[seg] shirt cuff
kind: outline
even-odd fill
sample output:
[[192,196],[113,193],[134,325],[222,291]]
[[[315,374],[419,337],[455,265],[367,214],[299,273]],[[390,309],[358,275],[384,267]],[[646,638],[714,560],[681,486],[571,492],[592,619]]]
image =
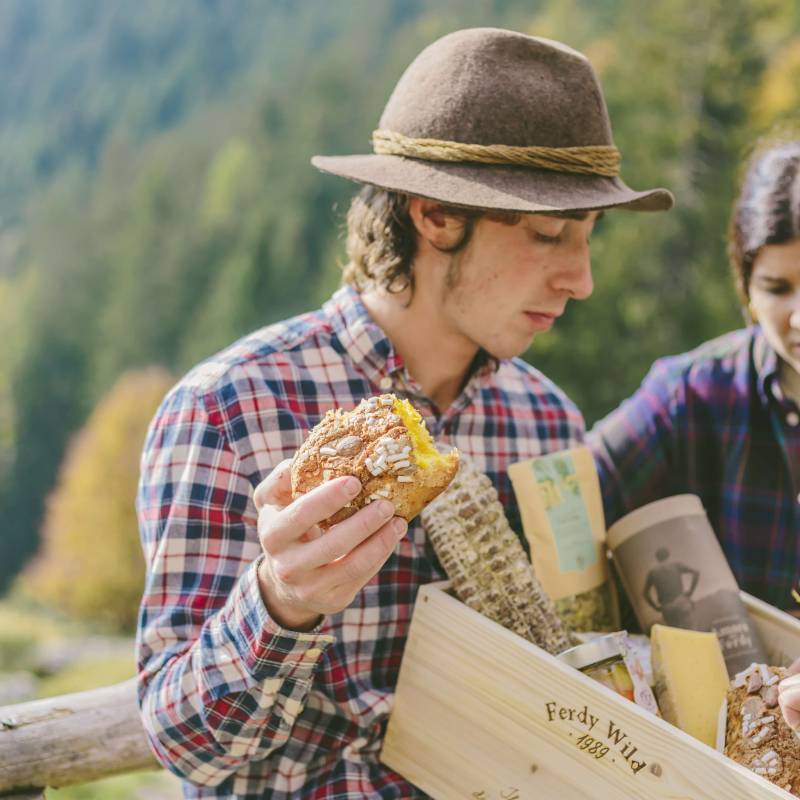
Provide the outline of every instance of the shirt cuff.
[[242,663],[252,678],[259,680],[274,677],[310,678],[326,649],[335,641],[335,636],[320,633],[320,625],[310,632],[299,632],[283,628],[271,618],[263,602],[258,582],[257,569],[263,556],[252,562],[241,577],[228,603],[231,614],[229,621],[233,641]]

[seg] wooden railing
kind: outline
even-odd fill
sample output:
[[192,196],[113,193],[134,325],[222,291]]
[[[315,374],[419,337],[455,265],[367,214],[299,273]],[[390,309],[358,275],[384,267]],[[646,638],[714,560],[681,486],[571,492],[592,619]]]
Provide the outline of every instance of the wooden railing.
[[131,680],[103,688],[8,706],[0,707],[0,798],[42,800],[46,787],[56,787],[84,783],[111,776],[159,766],[149,748],[139,716],[136,700],[135,681]]

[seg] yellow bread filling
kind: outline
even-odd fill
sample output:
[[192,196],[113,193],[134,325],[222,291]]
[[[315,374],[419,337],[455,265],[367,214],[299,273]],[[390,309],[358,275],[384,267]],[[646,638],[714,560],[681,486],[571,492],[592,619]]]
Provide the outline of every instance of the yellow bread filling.
[[436,449],[433,440],[419,412],[405,399],[394,399],[393,412],[398,415],[407,429],[416,463],[420,469],[427,469],[431,463],[446,460]]

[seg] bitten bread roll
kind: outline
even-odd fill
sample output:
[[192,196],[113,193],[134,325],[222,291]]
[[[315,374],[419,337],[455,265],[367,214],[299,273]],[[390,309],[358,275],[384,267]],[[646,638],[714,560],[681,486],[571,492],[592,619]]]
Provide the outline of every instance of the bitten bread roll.
[[396,515],[411,521],[424,507],[447,487],[458,470],[459,454],[455,448],[445,455],[438,451],[420,415],[407,400],[399,399],[391,393],[362,400],[353,411],[332,410],[314,427],[294,458],[291,470],[292,491],[295,498],[328,480],[347,475],[356,476],[362,483],[362,492],[344,508],[326,521],[321,527],[328,527],[348,517],[373,500],[384,498],[395,504]]

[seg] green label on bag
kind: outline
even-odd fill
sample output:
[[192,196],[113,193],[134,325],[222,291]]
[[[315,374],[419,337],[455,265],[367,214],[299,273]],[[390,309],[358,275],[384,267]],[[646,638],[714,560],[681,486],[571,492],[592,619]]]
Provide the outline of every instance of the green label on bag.
[[533,462],[534,476],[542,495],[555,542],[561,572],[582,571],[596,562],[597,554],[589,517],[581,491],[572,456],[558,453],[538,458]]

